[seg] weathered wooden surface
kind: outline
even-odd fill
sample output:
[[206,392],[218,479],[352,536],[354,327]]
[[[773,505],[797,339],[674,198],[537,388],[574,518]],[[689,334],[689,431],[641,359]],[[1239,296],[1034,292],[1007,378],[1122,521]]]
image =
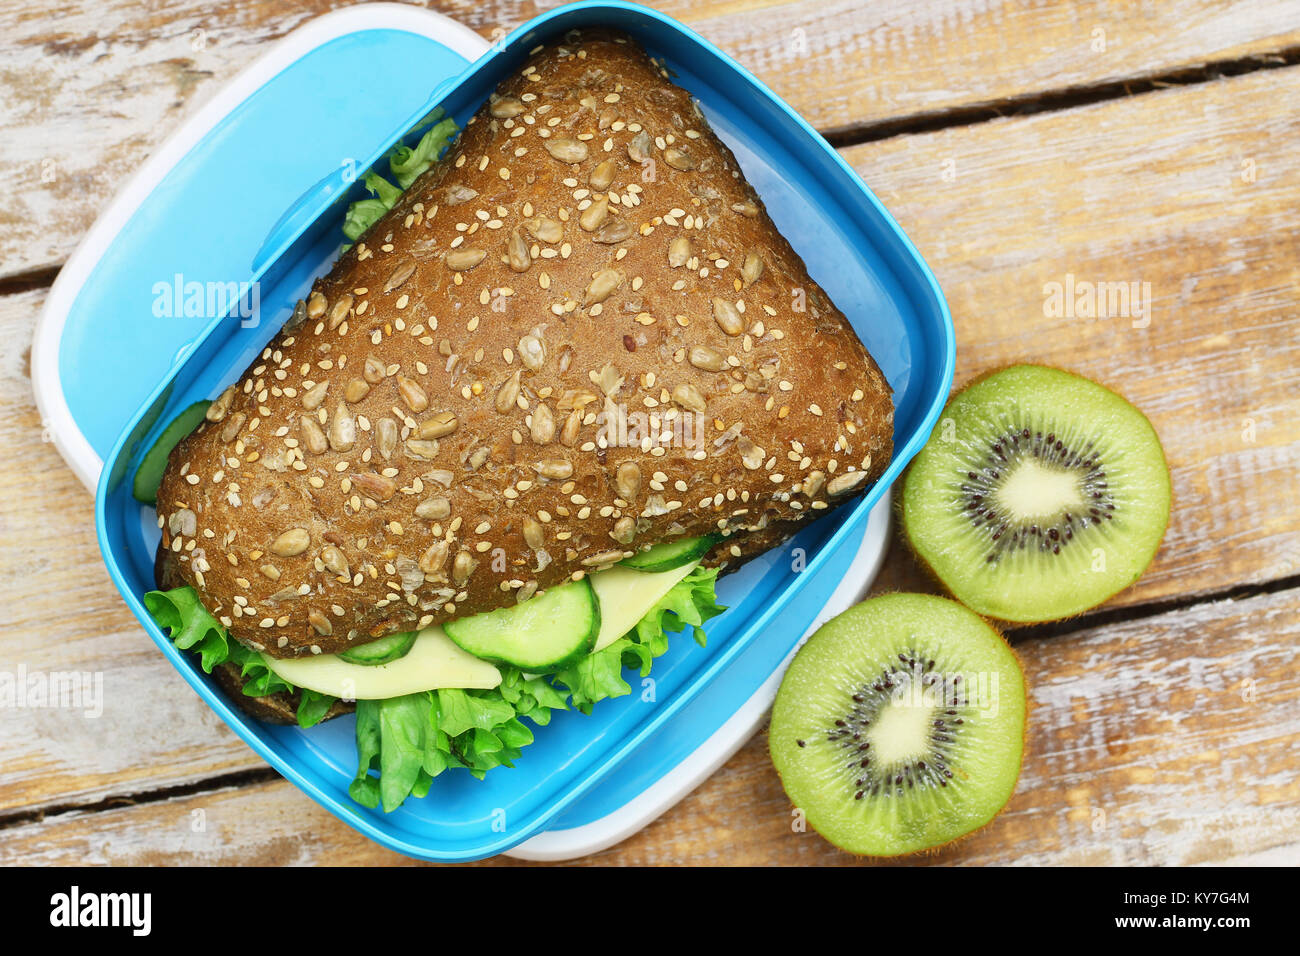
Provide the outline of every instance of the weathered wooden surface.
[[[1024,0],[1002,3],[892,0],[777,3],[766,0],[674,0],[654,5],[679,18],[738,59],[823,130],[843,130],[908,116],[1017,100],[1040,92],[1163,75],[1210,62],[1264,55],[1300,45],[1300,27],[1293,1],[1116,4],[1093,0],[1046,3]],[[319,13],[347,5],[349,0],[225,0],[216,6],[199,0],[110,0],[48,4],[27,0],[0,6],[0,168],[6,173],[0,210],[0,277],[49,268],[62,262],[118,187],[179,122],[275,40]],[[437,0],[430,4],[490,38],[557,4],[540,2]]]
[[[1161,91],[1071,110],[887,140],[847,149],[845,156],[887,205],[936,272],[957,326],[957,385],[986,370],[1024,360],[1067,367],[1114,387],[1149,415],[1161,437],[1172,471],[1175,505],[1164,545],[1148,575],[1113,603],[1135,604],[1293,576],[1300,566],[1300,350],[1297,159],[1292,146],[1300,135],[1300,117],[1281,105],[1300,99],[1300,69],[1286,69]],[[1077,281],[1149,284],[1148,314],[1090,318],[1045,316],[1045,285]],[[884,581],[912,588],[925,580],[904,562],[891,562]]]
[[[1030,640],[1017,646],[1033,691],[1030,731],[1020,786],[1005,812],[987,827],[948,849],[903,862],[1044,865],[1180,865],[1265,859],[1278,864],[1300,864],[1300,785],[1294,773],[1294,754],[1300,747],[1300,716],[1293,705],[1300,692],[1300,592],[1294,590],[1235,602],[1223,601],[1049,640]],[[89,813],[68,812],[6,829],[0,858],[50,865],[78,862],[117,864],[401,864],[410,861],[363,840],[284,781],[276,781]],[[857,862],[810,831],[796,832],[789,804],[766,758],[766,733],[760,733],[734,760],[674,810],[620,846],[584,860],[590,864],[764,864],[838,865]]]
[[[958,382],[994,365],[1027,359],[1065,365],[1118,387],[1151,416],[1163,438],[1176,484],[1174,520],[1151,573],[1113,604],[1134,620],[1023,642],[1022,651],[1036,683],[1035,737],[1015,803],[991,828],[937,858],[940,862],[1297,862],[1299,794],[1294,787],[1296,725],[1276,705],[1295,698],[1295,590],[1228,604],[1194,602],[1241,585],[1287,586],[1300,570],[1297,271],[1298,135],[1299,66],[1031,115],[867,142],[843,152],[900,221],[940,278],[958,326]],[[264,766],[171,671],[122,605],[98,560],[91,500],[42,436],[27,373],[28,342],[44,289],[0,295],[0,512],[0,667],[102,671],[106,709],[98,719],[63,710],[5,710],[0,749],[0,863],[41,848],[42,860],[281,862],[395,862],[277,779],[214,792],[208,781]],[[111,181],[136,164],[194,104],[266,44],[305,18],[300,5],[226,3],[218,10],[169,3],[166,12],[108,3],[96,29],[74,9],[52,31],[43,11],[0,12],[6,68],[45,43],[81,74],[34,97],[7,73],[0,172],[33,206],[12,222],[13,203],[0,204],[0,276],[59,262],[111,192]],[[824,81],[845,71],[845,87],[880,97],[902,75],[961,76],[932,106],[940,110],[1126,75],[1138,77],[1204,60],[1287,49],[1294,40],[1274,22],[1272,5],[1140,8],[1152,24],[1180,9],[1188,26],[1136,44],[1143,55],[1085,75],[1045,68],[1027,25],[1038,23],[1044,49],[1091,6],[1067,3],[971,9],[964,19],[909,5],[916,24],[949,23],[936,39],[885,3],[870,6],[884,52],[858,40],[853,17],[836,19],[843,63],[818,78],[762,53],[775,40],[756,24],[827,19],[829,5],[783,4],[754,17],[751,3],[693,5],[685,18],[747,63],[824,128],[874,122],[874,109],[845,125],[817,98],[838,96]],[[761,735],[702,788],[642,834],[594,859],[604,862],[821,862],[842,859],[812,834],[792,835]],[[1044,285],[1072,274],[1078,281],[1151,283],[1150,317],[1054,318],[1044,314]],[[207,25],[211,61],[212,73],[169,89],[149,64],[201,22]],[[30,161],[60,128],[88,170],[41,188]],[[893,548],[879,587],[930,587],[900,547]],[[1250,708],[1226,703],[1242,659],[1257,669],[1260,693]],[[456,14],[487,34],[501,8],[464,5]],[[966,58],[1003,57],[1000,76],[965,78]],[[1157,618],[1140,617],[1152,600],[1193,604]],[[925,104],[891,101],[880,117],[926,113]],[[1140,38],[1134,5],[1110,12]],[[81,809],[124,798],[145,801],[131,809]],[[191,809],[206,810],[207,833],[191,832]],[[162,801],[157,791],[179,785],[193,795]],[[1107,829],[1093,834],[1093,807],[1106,811]],[[1110,687],[1107,667],[1127,676]]]

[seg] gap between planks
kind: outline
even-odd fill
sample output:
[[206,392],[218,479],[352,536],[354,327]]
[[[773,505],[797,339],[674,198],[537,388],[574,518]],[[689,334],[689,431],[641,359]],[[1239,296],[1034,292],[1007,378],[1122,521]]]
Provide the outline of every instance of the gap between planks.
[[[1283,69],[1300,64],[1300,45],[1273,52],[1208,62],[1204,65],[1092,84],[1037,91],[996,101],[905,115],[875,123],[869,122],[818,130],[836,150],[901,136],[921,134],[977,125],[1004,118],[1054,112],[1150,93],[1174,86],[1192,86],[1261,71]],[[51,286],[62,266],[53,265],[0,277],[0,297]]]
[[928,113],[916,113],[880,121],[860,123],[820,131],[832,146],[839,149],[906,135],[935,132],[952,128],[977,125],[999,119],[1062,111],[1112,100],[1138,96],[1177,86],[1193,86],[1262,71],[1283,69],[1300,64],[1300,45],[1265,54],[1208,62],[1203,65],[1149,75],[1034,92],[989,102],[960,106]]
[[[1062,639],[1082,632],[1120,626],[1151,618],[1191,611],[1206,605],[1247,600],[1300,589],[1300,574],[1257,585],[1240,585],[1184,599],[1147,602],[1143,604],[1091,612],[1072,619],[1008,629],[1005,635],[1010,642],[1017,644],[1030,640]],[[58,804],[33,810],[22,810],[0,815],[0,831],[74,813],[87,814],[113,811],[126,807],[160,803],[257,786],[280,779],[280,774],[269,766],[204,777],[187,783],[104,797],[93,801]]]

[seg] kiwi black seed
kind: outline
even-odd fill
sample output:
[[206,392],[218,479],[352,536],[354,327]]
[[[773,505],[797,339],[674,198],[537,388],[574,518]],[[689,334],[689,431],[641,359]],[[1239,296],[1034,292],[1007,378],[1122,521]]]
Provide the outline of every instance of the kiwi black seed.
[[1099,604],[1137,580],[1153,558],[1169,520],[1170,479],[1161,444],[1149,421],[1120,395],[1070,372],[1038,366],[1013,366],[977,381],[950,400],[933,435],[908,469],[902,497],[903,531],[914,550],[955,597],[980,614],[1006,621],[1033,622],[1066,618]]
[[816,831],[840,848],[863,855],[892,856],[928,849],[951,841],[985,825],[1003,808],[1014,790],[1022,760],[1026,709],[1025,682],[1017,659],[999,635],[981,618],[950,600],[927,595],[891,594],[874,598],[839,615],[817,631],[795,657],[776,697],[769,734],[770,753],[789,797]]

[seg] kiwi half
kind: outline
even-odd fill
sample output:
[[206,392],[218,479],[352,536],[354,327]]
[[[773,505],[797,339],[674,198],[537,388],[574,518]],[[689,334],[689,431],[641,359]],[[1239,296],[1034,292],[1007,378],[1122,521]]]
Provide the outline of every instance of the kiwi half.
[[892,856],[920,851],[947,843],[985,825],[1003,808],[1014,790],[1022,760],[1026,712],[1025,684],[1018,660],[999,635],[981,618],[952,601],[928,595],[888,593],[851,608],[821,627],[794,658],[775,699],[769,734],[770,753],[788,796],[814,829],[839,848],[863,855]]
[[1134,582],[1151,562],[1168,524],[1171,494],[1169,473],[1159,439],[1146,417],[1119,395],[1082,377],[1054,368],[1024,365],[1007,368],[975,382],[951,399],[935,431],[906,474],[901,503],[903,532],[913,549],[954,596],[976,612],[1005,621],[1036,622],[1072,616],[1101,603]]

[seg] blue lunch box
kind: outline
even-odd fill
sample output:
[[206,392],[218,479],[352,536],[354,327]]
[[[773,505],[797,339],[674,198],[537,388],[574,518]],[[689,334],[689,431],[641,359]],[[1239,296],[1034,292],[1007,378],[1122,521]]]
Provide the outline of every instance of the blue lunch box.
[[[953,329],[945,302],[930,272],[902,231],[848,165],[805,121],[726,55],[665,15],[627,3],[589,2],[558,8],[523,25],[453,78],[444,81],[384,138],[354,143],[359,156],[314,155],[305,147],[300,161],[271,163],[275,170],[298,170],[282,185],[315,183],[277,218],[234,232],[268,237],[243,251],[253,261],[238,281],[258,284],[261,321],[240,322],[235,314],[212,318],[158,380],[105,458],[96,494],[98,538],[110,575],[135,615],[185,679],[247,744],[318,803],[368,837],[398,852],[429,860],[469,860],[504,852],[551,826],[577,826],[595,820],[651,785],[768,679],[818,614],[849,565],[873,507],[928,437],[950,389],[954,362]],[[153,586],[153,561],[159,537],[153,511],[132,499],[129,483],[141,455],[164,424],[189,403],[216,395],[244,370],[338,253],[345,202],[364,196],[355,174],[382,159],[434,105],[442,105],[462,126],[501,80],[519,67],[530,49],[573,28],[600,25],[623,29],[668,67],[676,83],[692,93],[720,137],[730,146],[778,226],[866,344],[895,390],[895,454],[886,473],[868,493],[805,528],[795,538],[719,581],[719,600],[730,609],[709,623],[707,649],[683,634],[654,666],[652,694],[642,693],[634,677],[632,695],[602,702],[590,716],[558,711],[512,769],[499,768],[480,781],[457,771],[441,775],[425,799],[408,801],[391,815],[357,806],[346,793],[355,769],[354,720],[343,717],[309,730],[264,724],[244,715],[200,669],[193,655],[176,650],[149,618],[140,599]],[[200,178],[187,186],[223,198],[234,212],[251,172],[218,127],[194,147]],[[328,78],[313,74],[306,58],[276,78],[276,96],[295,98],[304,117],[329,117]],[[190,235],[172,238],[229,258],[218,222],[192,222]],[[256,135],[261,109],[269,119],[294,111],[294,102],[260,103],[250,97],[243,136]],[[363,59],[401,44],[392,37],[358,43],[347,53]],[[179,185],[163,181],[156,197],[160,210],[181,194]]]

